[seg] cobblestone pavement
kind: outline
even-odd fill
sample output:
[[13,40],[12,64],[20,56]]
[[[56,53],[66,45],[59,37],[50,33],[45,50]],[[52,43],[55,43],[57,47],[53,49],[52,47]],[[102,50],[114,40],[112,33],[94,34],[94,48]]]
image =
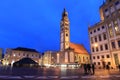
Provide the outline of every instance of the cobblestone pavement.
[[0,68],[0,80],[120,80],[120,72],[118,70],[114,70],[106,71],[108,70],[99,69],[95,70],[95,75],[84,75],[84,72],[82,68],[78,69],[68,69],[62,68],[64,69],[56,68],[29,68],[31,69],[25,68],[13,68],[15,69],[7,68]]

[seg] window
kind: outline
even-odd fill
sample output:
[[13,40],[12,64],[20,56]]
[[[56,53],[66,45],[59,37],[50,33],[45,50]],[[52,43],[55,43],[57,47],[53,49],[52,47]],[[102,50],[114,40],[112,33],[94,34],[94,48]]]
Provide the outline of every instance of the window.
[[105,32],[103,35],[103,39],[106,40],[107,38]]
[[110,3],[112,0],[109,0]]
[[103,58],[104,58],[104,55],[100,56]]
[[106,27],[102,26],[102,30],[103,29]]
[[101,35],[99,35],[99,41],[101,41]]
[[103,51],[103,47],[104,46],[100,45],[100,50]]
[[110,55],[106,55],[107,58],[110,58]]
[[99,55],[98,57],[97,55],[97,59],[100,59]]
[[94,34],[96,31],[97,30],[94,30]]
[[119,3],[119,1],[115,2],[115,5],[118,5]]
[[94,46],[92,49],[92,52],[94,52]]
[[89,33],[92,34],[92,32]]
[[95,59],[95,56],[93,56],[93,59]]
[[85,59],[83,56],[83,61],[84,63]]
[[116,48],[115,43],[116,42],[111,42],[111,45],[113,49]]
[[93,37],[91,37],[91,43],[93,43]]
[[65,35],[68,36],[68,34]]
[[96,65],[96,62],[94,62],[94,65]]
[[98,62],[98,65],[100,65],[100,62]]
[[107,15],[106,18],[109,18],[109,15]]
[[96,52],[100,51],[99,50],[97,46],[96,48]]
[[109,11],[107,10],[109,9],[105,9],[105,12]]
[[120,40],[118,40],[118,46],[120,49]]
[[97,37],[95,35],[95,42],[97,42]]
[[108,62],[108,65],[111,65],[111,62]]
[[100,31],[100,28],[96,29],[99,31]]
[[108,46],[109,45],[105,44],[105,50],[108,50]]

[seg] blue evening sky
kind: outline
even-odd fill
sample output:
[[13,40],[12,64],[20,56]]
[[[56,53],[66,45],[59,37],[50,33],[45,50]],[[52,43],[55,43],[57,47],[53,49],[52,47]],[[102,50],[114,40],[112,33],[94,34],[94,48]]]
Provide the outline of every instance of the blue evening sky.
[[60,46],[60,25],[61,17],[64,7],[68,12],[68,14],[70,22],[70,34],[71,42],[77,43],[80,44],[84,44],[84,45],[88,51],[90,51],[89,47],[88,28],[88,24],[92,25],[99,21],[100,21],[99,12],[99,8],[100,6],[103,2],[103,0],[0,0],[0,47],[4,49],[9,48],[24,47],[37,49],[39,52],[43,52],[49,50],[59,50]]

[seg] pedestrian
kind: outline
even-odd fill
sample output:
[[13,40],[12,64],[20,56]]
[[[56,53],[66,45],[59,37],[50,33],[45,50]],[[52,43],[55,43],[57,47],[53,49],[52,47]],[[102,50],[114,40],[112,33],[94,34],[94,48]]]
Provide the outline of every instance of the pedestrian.
[[91,67],[92,71],[92,75],[96,74],[95,73],[95,65],[93,63]]
[[87,74],[87,66],[88,65],[84,64],[84,74]]
[[119,72],[120,70],[120,63],[118,66]]
[[110,68],[109,63],[108,65],[107,63],[106,68],[109,72]]
[[91,65],[89,64],[87,64],[87,70],[88,74],[91,74]]

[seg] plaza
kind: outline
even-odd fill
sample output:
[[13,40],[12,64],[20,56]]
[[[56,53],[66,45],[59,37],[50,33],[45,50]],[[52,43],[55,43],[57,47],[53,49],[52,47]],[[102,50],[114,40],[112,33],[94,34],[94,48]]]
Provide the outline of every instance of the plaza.
[[[19,35],[15,33],[13,33],[12,37],[11,36],[7,34],[3,36],[0,40],[3,39],[3,42],[6,41],[5,47],[8,46],[12,48],[6,48],[6,52],[5,50],[4,52],[2,48],[0,48],[0,80],[119,80],[120,78],[120,0],[103,0],[103,2],[101,6],[95,5],[99,7],[99,11],[100,17],[99,21],[95,22],[93,18],[95,18],[95,14],[92,19],[89,18],[91,15],[92,10],[90,10],[90,12],[86,12],[87,10],[85,9],[81,11],[76,12],[77,8],[73,11],[70,11],[74,8],[70,8],[71,6],[67,7],[68,9],[64,8],[60,17],[59,12],[55,12],[53,11],[53,6],[50,10],[48,9],[51,5],[46,9],[39,7],[41,8],[40,13],[44,13],[46,15],[40,14],[37,15],[35,11],[33,10],[39,11],[39,10],[38,6],[40,5],[41,1],[40,1],[39,5],[35,8],[34,7],[32,12],[31,18],[31,22],[25,22],[23,17],[17,21],[20,22],[19,20],[23,20],[23,25],[20,25],[22,23],[19,23],[20,27],[21,31]],[[16,28],[16,24],[15,27],[10,29],[14,30],[13,32],[15,31],[19,33],[19,28],[16,30],[13,29]],[[84,14],[85,11],[86,13],[83,18],[82,18],[83,14],[81,17],[78,16],[83,13]],[[90,22],[91,25],[89,25],[83,26],[89,22],[90,20],[94,22]],[[85,6],[81,8],[85,8],[87,3],[86,0],[84,4]],[[13,48],[13,47],[21,45],[24,47],[19,47]],[[84,23],[84,19],[85,20],[85,24],[77,24],[77,22],[80,23]],[[77,19],[78,17],[81,18],[81,22]],[[86,33],[88,38],[84,37],[85,35]],[[52,43],[51,41],[54,37],[54,41]],[[50,13],[53,15],[50,15],[49,11],[54,13]],[[75,20],[71,20],[75,18],[73,17],[77,17]],[[50,23],[46,22],[50,19]],[[49,46],[49,48],[45,48],[45,46]],[[48,6],[45,1],[45,6]],[[79,12],[80,14],[78,15],[75,14]],[[51,23],[54,24],[51,28]],[[13,21],[14,23],[18,24],[17,22]],[[91,9],[94,9],[93,5]],[[0,23],[0,26],[2,26],[2,23]],[[58,26],[55,26],[55,22]],[[31,33],[27,33],[28,30]],[[11,45],[8,45],[9,41]],[[96,11],[93,10],[93,12],[98,12]],[[89,1],[91,2],[89,3],[95,3],[93,2]],[[26,11],[27,15],[26,16],[29,14]],[[25,32],[23,27],[25,27]],[[4,39],[6,37],[9,39]],[[89,5],[88,8],[92,5]],[[30,27],[26,27],[27,26],[32,26]],[[41,49],[40,53],[38,50],[40,50]],[[84,27],[86,27],[85,31]],[[3,31],[3,33],[7,33],[5,32]],[[60,8],[63,8],[63,4],[62,7]],[[86,15],[90,14],[89,16]],[[57,23],[56,22],[59,22],[59,24]],[[55,30],[55,33],[51,33],[54,32]],[[32,48],[35,47],[36,49]],[[28,10],[28,8],[25,9]],[[7,22],[4,23],[7,24]],[[11,38],[13,39],[9,40]],[[30,6],[31,8],[31,3]],[[35,13],[34,15],[32,14]],[[38,16],[33,16],[36,15]],[[14,17],[13,15],[12,18]],[[55,18],[58,17],[60,18]],[[3,27],[5,26],[4,24]],[[42,27],[44,28],[39,28]],[[31,27],[31,32],[30,30]],[[75,30],[74,32],[72,31]],[[50,43],[51,45],[48,44]],[[59,45],[59,50],[58,48]],[[28,47],[30,48],[25,48]],[[4,58],[3,56],[4,53]],[[17,17],[18,18],[18,14]]]
[[95,71],[95,75],[85,75],[84,72],[83,68],[58,68],[60,67],[52,68],[54,67],[48,68],[45,67],[41,68],[42,67],[36,68],[18,68],[4,67],[0,67],[0,80],[119,80],[120,76],[120,73],[118,69],[108,71],[106,70],[100,69],[96,69]]

